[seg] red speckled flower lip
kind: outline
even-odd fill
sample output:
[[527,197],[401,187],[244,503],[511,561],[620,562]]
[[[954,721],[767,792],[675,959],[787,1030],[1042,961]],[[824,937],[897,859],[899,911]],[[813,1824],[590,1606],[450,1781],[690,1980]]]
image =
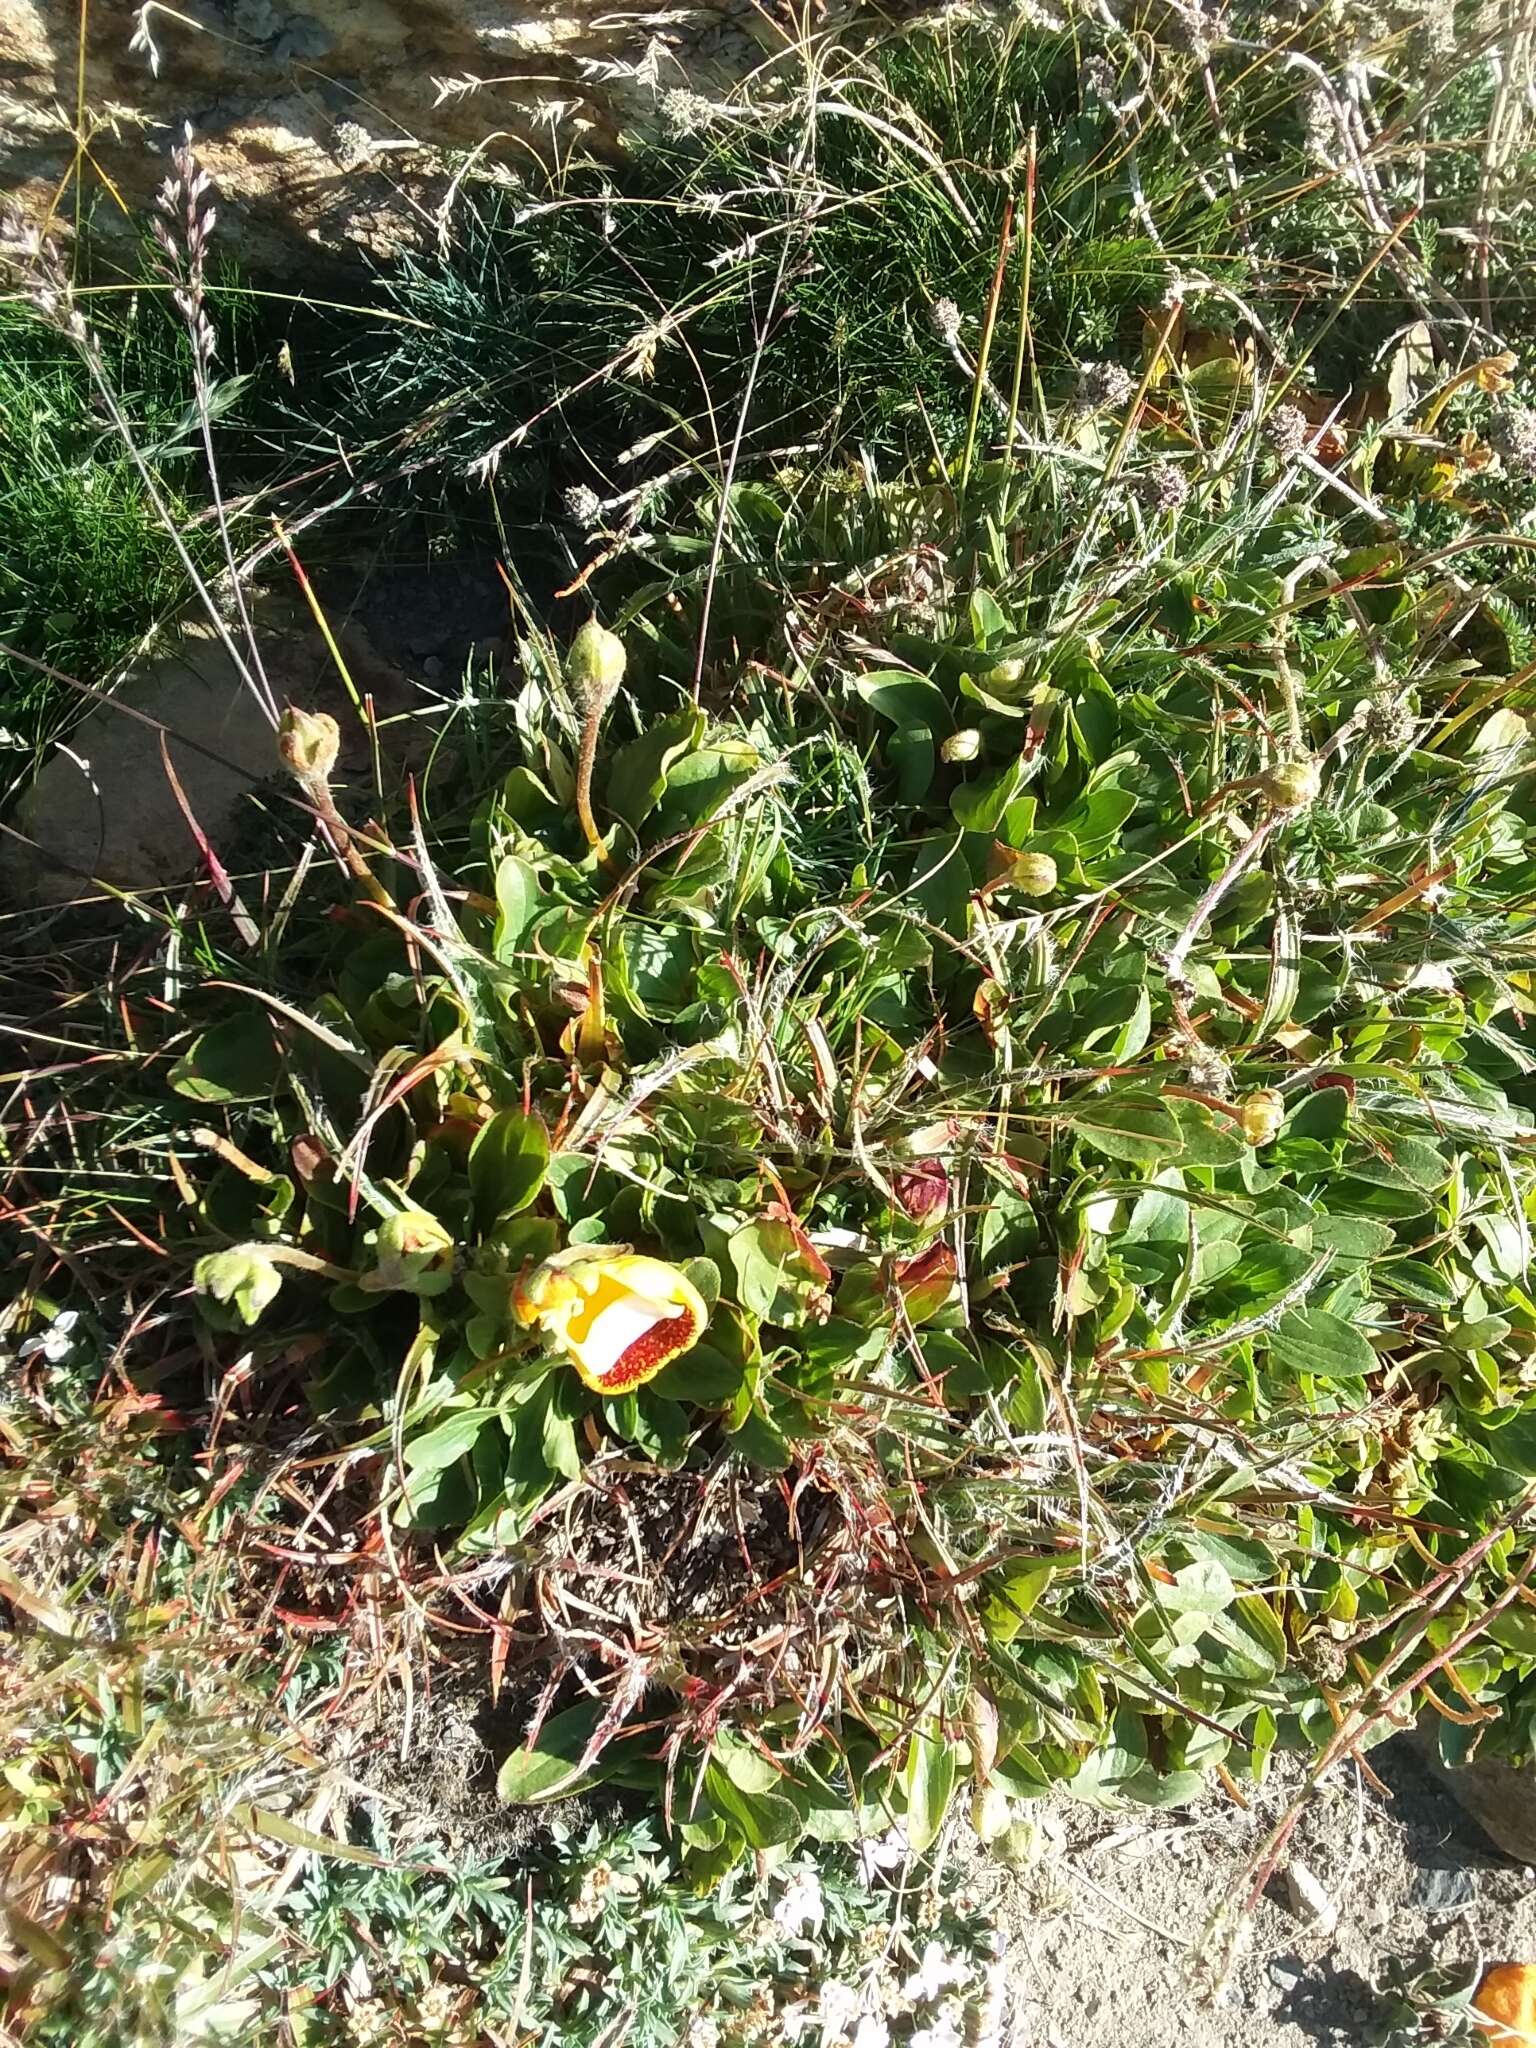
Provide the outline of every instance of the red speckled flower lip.
[[602,1392],[609,1394],[623,1393],[647,1380],[678,1356],[687,1351],[697,1339],[698,1328],[692,1315],[684,1311],[675,1316],[655,1323],[649,1330],[629,1344],[606,1372],[589,1378],[589,1384],[600,1384]]

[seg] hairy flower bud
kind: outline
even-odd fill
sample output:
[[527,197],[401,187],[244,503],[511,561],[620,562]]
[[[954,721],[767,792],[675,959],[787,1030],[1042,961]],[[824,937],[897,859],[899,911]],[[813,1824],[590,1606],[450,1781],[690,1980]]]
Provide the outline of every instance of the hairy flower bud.
[[975,1785],[971,1801],[971,1822],[978,1839],[984,1844],[992,1844],[1005,1836],[1012,1825],[1012,1813],[1006,1792],[1000,1784],[992,1782]]
[[1239,1105],[1240,1124],[1244,1138],[1250,1146],[1258,1147],[1268,1144],[1278,1135],[1286,1120],[1286,1108],[1283,1096],[1276,1090],[1263,1089],[1250,1092]]
[[367,1291],[405,1291],[424,1298],[441,1294],[453,1283],[454,1238],[433,1215],[421,1210],[405,1210],[383,1219],[375,1235],[377,1266],[358,1283]]
[[278,1266],[256,1245],[240,1245],[198,1259],[193,1274],[194,1290],[208,1302],[234,1312],[243,1326],[252,1327],[280,1289],[283,1280]]
[[566,660],[566,678],[580,708],[587,713],[608,703],[622,683],[628,661],[623,642],[595,619],[588,619],[574,636]]
[[951,734],[942,742],[940,750],[942,760],[949,764],[969,763],[977,758],[981,749],[981,735],[976,728],[965,728]]
[[336,720],[330,714],[309,712],[289,705],[282,713],[277,730],[277,745],[280,758],[293,775],[302,782],[327,782],[336,764],[340,742],[340,731]]
[[940,1159],[928,1159],[917,1165],[900,1169],[892,1176],[892,1187],[898,1203],[909,1219],[920,1224],[938,1224],[944,1219],[949,1205],[950,1187],[949,1174]]
[[1280,763],[1261,778],[1261,789],[1275,809],[1285,811],[1298,811],[1309,807],[1317,798],[1321,785],[1321,774],[1316,762],[1309,758],[1294,758]]
[[1009,886],[1029,897],[1044,897],[1057,887],[1058,871],[1054,858],[1048,854],[1027,852],[1019,855],[1009,870],[1007,878]]
[[1027,679],[1026,663],[1019,657],[1009,657],[995,662],[979,673],[978,680],[988,693],[1006,703],[1013,703],[1020,694]]

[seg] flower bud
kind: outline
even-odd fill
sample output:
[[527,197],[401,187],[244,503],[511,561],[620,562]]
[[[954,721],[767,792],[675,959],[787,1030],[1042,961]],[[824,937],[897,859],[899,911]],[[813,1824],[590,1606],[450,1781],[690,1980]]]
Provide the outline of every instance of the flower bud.
[[939,1159],[929,1159],[918,1165],[897,1171],[892,1178],[892,1187],[898,1203],[908,1218],[917,1223],[936,1225],[944,1219],[949,1205],[950,1185],[947,1169]]
[[1007,1834],[1012,1825],[1012,1813],[1007,1795],[1000,1783],[993,1782],[977,1785],[973,1790],[971,1802],[971,1822],[978,1839],[984,1844],[994,1843]]
[[1239,1117],[1243,1136],[1250,1145],[1256,1147],[1266,1145],[1278,1135],[1286,1119],[1286,1108],[1283,1096],[1277,1090],[1261,1089],[1249,1093],[1239,1106]]
[[925,1322],[945,1306],[952,1296],[957,1274],[957,1263],[954,1251],[941,1241],[915,1257],[896,1261],[890,1275],[902,1299],[907,1315],[914,1324]]
[[997,1760],[1000,1732],[998,1709],[986,1694],[973,1690],[968,1696],[963,1709],[962,1718],[965,1734],[971,1750],[974,1775],[979,1782],[985,1782],[990,1776]]
[[441,1294],[452,1284],[454,1252],[453,1235],[434,1217],[425,1211],[405,1210],[387,1217],[375,1232],[376,1268],[358,1283],[368,1291],[405,1291],[424,1298]]
[[588,619],[574,636],[566,660],[566,677],[573,694],[582,710],[588,713],[607,704],[622,683],[627,663],[626,651],[620,638],[593,619]]
[[1008,873],[1008,885],[1028,897],[1040,897],[1050,894],[1057,886],[1058,875],[1057,864],[1052,856],[1041,853],[1022,853],[1014,862]]
[[1027,668],[1024,659],[1012,657],[995,662],[978,676],[979,683],[992,695],[1006,702],[1018,696],[1026,679]]
[[1317,798],[1321,785],[1321,775],[1316,762],[1309,758],[1297,758],[1280,763],[1261,778],[1261,789],[1275,809],[1286,811],[1298,811],[1309,807]]
[[959,764],[974,761],[979,755],[981,748],[981,735],[976,728],[965,728],[951,734],[942,742],[940,750],[941,758],[947,764]]
[[282,1276],[276,1264],[258,1247],[244,1244],[198,1259],[193,1274],[194,1290],[210,1302],[234,1311],[245,1328],[253,1326],[281,1288]]
[[338,759],[340,736],[337,721],[328,714],[309,712],[288,705],[282,713],[277,730],[277,744],[280,759],[299,781],[327,782]]
[[1026,1870],[1038,1861],[1041,1849],[1039,1824],[1030,1819],[1013,1821],[993,1843],[994,1852],[1007,1867],[1017,1871]]

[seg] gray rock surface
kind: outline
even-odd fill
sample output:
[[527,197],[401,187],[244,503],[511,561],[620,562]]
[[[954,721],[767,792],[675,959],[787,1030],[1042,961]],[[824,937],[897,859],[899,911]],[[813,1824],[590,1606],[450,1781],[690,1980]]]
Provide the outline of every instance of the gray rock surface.
[[[163,766],[162,738],[185,797],[203,832],[226,862],[251,792],[281,776],[271,726],[209,624],[192,624],[172,649],[127,678],[114,701],[96,706],[48,760],[10,822],[16,834],[0,840],[0,896],[10,906],[59,904],[99,894],[98,884],[139,891],[164,888],[204,871],[203,858]],[[359,812],[368,810],[371,745],[312,623],[287,605],[270,600],[257,607],[257,629],[268,678],[278,701],[331,712],[342,726],[343,746],[337,785],[354,784]],[[372,693],[380,719],[408,710],[417,697],[400,672],[378,658],[360,630],[343,630],[343,649],[359,693]]]
[[[516,10],[495,0],[307,0],[299,9],[276,0],[188,0],[175,11],[99,2],[86,13],[84,93],[92,159],[132,207],[145,209],[164,174],[166,150],[190,119],[201,158],[218,186],[225,224],[248,261],[289,263],[307,245],[316,256],[360,246],[377,255],[432,240],[452,176],[472,150],[482,173],[525,162],[530,141],[547,157],[553,140],[565,151],[582,135],[601,145],[625,125],[656,117],[668,92],[716,93],[782,43],[770,13],[743,0],[719,0],[684,11],[655,0],[618,10],[583,0]],[[35,217],[69,221],[74,207],[58,205],[75,161],[79,0],[0,0],[0,189]],[[92,196],[102,195],[95,171],[86,173]],[[110,227],[117,208],[99,209]]]

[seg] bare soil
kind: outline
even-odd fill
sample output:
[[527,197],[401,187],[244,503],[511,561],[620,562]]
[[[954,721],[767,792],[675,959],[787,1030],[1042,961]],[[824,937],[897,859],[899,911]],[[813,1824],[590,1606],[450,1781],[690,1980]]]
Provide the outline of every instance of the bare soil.
[[1369,1762],[1388,1789],[1385,1797],[1361,1775],[1344,1773],[1318,1793],[1294,1837],[1294,1852],[1339,1911],[1332,1934],[1291,1907],[1284,1877],[1277,1875],[1257,1909],[1248,1942],[1215,2002],[1203,2002],[1195,1985],[1215,1953],[1206,1928],[1223,1901],[1237,1895],[1244,1865],[1299,1788],[1300,1768],[1281,1764],[1246,1814],[1218,1793],[1179,1813],[1127,1817],[1063,1803],[1042,1816],[1043,1852],[1034,1867],[1004,1887],[1003,1904],[1010,1954],[1016,2048],[1351,2048],[1369,2041],[1383,2005],[1375,1990],[1389,1958],[1444,1966],[1536,1958],[1536,1874],[1495,1849],[1402,1739],[1373,1752]]

